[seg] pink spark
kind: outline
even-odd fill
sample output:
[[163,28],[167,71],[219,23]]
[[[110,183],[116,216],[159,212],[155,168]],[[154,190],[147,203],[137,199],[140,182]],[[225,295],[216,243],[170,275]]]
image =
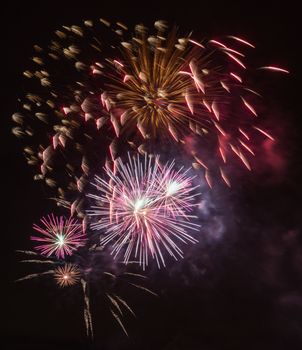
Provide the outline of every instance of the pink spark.
[[221,81],[220,82],[221,86],[229,93],[230,93],[230,89],[225,82]]
[[245,55],[238,51],[230,48],[229,47],[225,47],[224,50],[230,52],[231,52],[238,55],[242,57],[245,57]]
[[114,161],[116,157],[116,144],[114,139],[110,144],[109,146],[109,150],[110,154],[112,160]]
[[220,115],[217,104],[215,101],[212,103],[212,109],[215,116],[218,121],[219,121]]
[[220,170],[221,177],[227,185],[228,187],[232,187],[231,186],[230,182],[225,173],[222,169],[221,167]]
[[101,96],[101,101],[103,106],[105,106],[105,102],[106,96],[105,98],[105,93],[102,93]]
[[227,48],[226,45],[225,45],[222,43],[216,40],[210,40],[209,42],[220,46],[224,48]]
[[212,110],[208,102],[204,99],[202,101],[203,104],[207,109],[211,114],[212,112]]
[[245,90],[250,92],[258,96],[258,97],[262,97],[258,92],[249,88],[244,88]]
[[92,69],[92,74],[96,74],[100,75],[103,73],[101,71],[95,68]]
[[96,125],[98,130],[106,123],[106,119],[105,117],[101,117],[96,120]]
[[168,129],[170,133],[177,143],[179,140],[179,139],[176,132],[174,128],[169,124]]
[[64,135],[60,134],[58,137],[58,139],[60,143],[64,148],[66,144],[66,137]]
[[230,75],[241,83],[242,83],[242,81],[241,77],[232,72],[231,71]]
[[240,154],[236,147],[234,147],[231,143],[230,146],[233,152],[240,158]]
[[254,116],[257,116],[257,114],[255,110],[252,105],[247,102],[243,97],[241,97],[244,104],[252,113]]
[[120,130],[118,122],[116,118],[111,114],[111,123],[114,129],[116,136],[119,137],[119,132]]
[[66,115],[70,112],[70,108],[66,107],[62,107],[62,109],[65,115]]
[[122,125],[126,125],[125,124],[127,120],[128,114],[128,112],[126,111],[122,113],[120,117],[120,121]]
[[56,149],[56,148],[58,145],[58,134],[55,134],[52,138],[52,144],[54,149]]
[[42,175],[45,175],[47,171],[47,168],[45,164],[43,163],[40,168]]
[[243,154],[242,154],[240,150],[239,150],[235,147],[232,145],[230,145],[231,148],[234,153],[240,158],[243,163],[247,168],[249,170],[251,170],[251,168],[247,160]]
[[91,114],[87,113],[85,113],[84,116],[84,118],[86,122],[90,119],[92,118]]
[[257,130],[264,135],[270,139],[270,140],[275,141],[275,140],[270,134],[263,130],[258,127],[253,126],[253,128]]
[[140,121],[138,124],[137,122],[137,127],[144,139],[145,137],[146,139],[146,131],[144,127]]
[[250,140],[250,139],[246,132],[245,132],[240,128],[238,128],[239,132],[248,140]]
[[249,152],[253,155],[255,156],[255,154],[251,149],[250,147],[245,144],[242,140],[238,139],[238,140],[243,147]]
[[191,76],[194,81],[196,88],[198,92],[202,91],[204,95],[205,93],[205,88],[203,83],[199,77],[198,77],[192,72]]
[[249,42],[241,38],[234,36],[229,36],[229,38],[231,38],[237,41],[253,48],[255,48],[255,46]]
[[264,67],[260,67],[259,69],[263,69],[275,71],[281,72],[289,74],[290,73],[289,70],[282,68],[274,66],[262,66]]
[[190,94],[186,93],[185,95],[185,99],[188,107],[192,115],[194,114],[194,112],[192,100]]
[[218,131],[224,136],[226,136],[226,134],[224,130],[222,128],[218,123],[214,122],[214,124]]
[[244,155],[240,152],[240,158],[248,170],[251,171],[251,167],[248,161]]
[[210,189],[211,187],[211,190],[213,186],[211,177],[207,169],[205,172],[205,179]]
[[206,165],[199,157],[196,156],[194,157],[197,162],[206,169],[208,169],[208,167]]
[[132,79],[132,76],[130,75],[125,74],[124,79],[123,77],[123,82],[126,83],[127,81]]
[[228,52],[224,52],[239,65],[243,68],[246,69],[246,66],[240,61],[242,60],[240,60],[232,54]]
[[225,153],[222,147],[219,147],[219,151],[224,163],[226,163],[226,158]]
[[121,67],[124,67],[124,65],[120,62],[117,60],[113,60],[113,62],[117,64]]
[[192,76],[190,72],[184,71],[179,71],[179,75],[180,74]]
[[193,44],[198,46],[204,49],[205,47],[200,43],[191,39],[189,39],[189,42],[193,43]]

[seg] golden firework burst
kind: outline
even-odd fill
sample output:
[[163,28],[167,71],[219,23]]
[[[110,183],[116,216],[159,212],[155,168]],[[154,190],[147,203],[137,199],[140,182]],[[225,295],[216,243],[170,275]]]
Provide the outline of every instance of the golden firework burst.
[[[223,89],[219,81],[219,74],[214,68],[209,75],[209,53],[205,53],[200,49],[204,46],[196,41],[194,46],[189,37],[178,38],[176,29],[172,30],[165,38],[164,33],[159,32],[157,36],[147,36],[145,29],[140,26],[136,28],[137,36],[132,38],[131,43],[122,42],[123,61],[114,61],[115,76],[112,77],[113,83],[109,84],[110,88],[106,92],[104,98],[109,101],[109,109],[114,115],[122,111],[120,122],[124,129],[131,129],[135,124],[144,138],[154,137],[161,133],[170,133],[177,141],[182,127],[187,127],[190,123],[205,127],[207,123],[205,120],[208,113],[207,106],[212,104],[216,97],[221,93]],[[199,106],[197,111],[195,105]]]
[[62,287],[71,286],[79,282],[80,278],[80,272],[77,266],[77,265],[68,263],[63,266],[60,266],[55,269],[54,276],[55,279],[57,284]]

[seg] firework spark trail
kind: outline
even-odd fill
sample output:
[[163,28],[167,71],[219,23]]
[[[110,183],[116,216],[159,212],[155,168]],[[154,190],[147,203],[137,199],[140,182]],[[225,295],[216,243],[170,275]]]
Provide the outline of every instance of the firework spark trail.
[[63,258],[67,255],[72,255],[73,251],[80,247],[84,245],[86,241],[86,236],[83,231],[82,225],[78,223],[76,219],[71,218],[65,219],[63,216],[59,217],[55,217],[53,214],[41,219],[43,226],[39,226],[34,224],[33,228],[42,235],[41,237],[31,236],[31,240],[44,243],[35,247],[35,249],[43,255],[48,257],[55,254],[57,258]]
[[[16,250],[16,252],[30,256],[34,256],[38,258],[34,259],[31,259],[21,260],[21,264],[22,263],[44,264],[49,265],[49,264],[53,265],[58,264],[53,260],[37,259],[39,258],[39,254],[33,251],[23,250]],[[14,281],[17,282],[44,276],[47,275],[53,275],[56,271],[52,269],[43,272],[31,274],[25,276]]]
[[106,180],[96,176],[94,186],[97,190],[97,194],[89,194],[88,197],[94,199],[95,203],[87,213],[91,218],[95,217],[96,221],[91,224],[91,228],[100,232],[101,238],[101,243],[105,245],[113,241],[112,253],[116,256],[126,247],[123,260],[127,263],[133,254],[143,268],[148,264],[149,253],[157,262],[158,266],[165,265],[161,247],[165,248],[171,256],[176,259],[184,255],[175,241],[195,243],[197,240],[186,231],[198,231],[200,226],[190,221],[197,218],[189,212],[197,205],[195,199],[198,194],[194,193],[197,187],[192,184],[194,178],[188,175],[188,171],[174,170],[174,162],[168,163],[160,168],[158,155],[154,158],[146,155],[142,158],[138,156],[132,158],[128,153],[128,162],[124,164],[120,158],[116,161],[115,172],[105,168],[108,179]]
[[30,260],[22,260],[19,262],[24,263],[30,263],[45,264],[55,264],[55,262],[51,260],[36,260],[30,259],[32,260],[28,259]]
[[34,278],[41,277],[45,275],[52,275],[54,274],[54,270],[49,270],[47,271],[39,273],[31,274],[30,274],[16,280],[16,282],[18,282]]
[[[33,251],[17,250],[16,252],[24,254],[30,257],[28,260],[22,260],[21,262],[38,265],[53,265],[52,269],[35,273],[29,274],[14,281],[21,282],[37,278],[50,277],[53,279],[57,286],[65,288],[80,284],[82,288],[83,298],[83,304],[84,308],[83,313],[87,336],[93,338],[93,326],[91,305],[89,291],[91,284],[88,280],[89,276],[85,267],[87,262],[87,256],[72,256],[74,262],[64,262],[54,257],[48,260],[43,256]],[[113,318],[117,321],[124,333],[128,336],[123,320],[125,312],[121,312],[123,308],[135,317],[135,313],[126,300],[116,293],[117,284],[123,283],[157,297],[157,294],[140,283],[137,279],[146,279],[147,277],[137,273],[126,271],[117,273],[108,271],[104,271],[101,278],[97,280],[97,288],[102,282],[102,291],[108,302],[107,305]],[[96,251],[98,247],[94,249],[90,249],[90,258],[93,251]],[[110,281],[108,284],[105,280],[106,275]],[[33,255],[37,259],[30,259]],[[79,265],[82,261],[83,266]]]
[[84,298],[84,317],[86,329],[87,336],[90,337],[90,335],[93,339],[93,332],[92,317],[90,307],[90,299],[88,293],[87,282],[83,279],[81,277],[81,282]]

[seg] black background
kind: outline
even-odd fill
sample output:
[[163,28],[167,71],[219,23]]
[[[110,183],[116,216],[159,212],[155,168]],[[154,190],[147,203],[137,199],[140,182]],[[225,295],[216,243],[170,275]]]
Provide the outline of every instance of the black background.
[[[42,1],[10,2],[1,5],[1,77],[1,172],[4,177],[1,183],[1,250],[3,273],[2,289],[6,289],[1,310],[2,327],[1,347],[5,349],[164,349],[302,349],[302,310],[301,181],[301,157],[299,145],[301,126],[301,13],[294,1],[227,1],[116,1]],[[32,223],[51,208],[43,188],[32,180],[32,172],[23,159],[20,142],[9,132],[12,125],[10,117],[15,110],[17,97],[23,92],[21,73],[25,69],[34,43],[46,44],[53,30],[63,24],[78,24],[84,19],[94,19],[100,17],[121,21],[131,25],[141,22],[151,25],[157,19],[165,19],[188,30],[193,28],[196,34],[210,36],[227,34],[242,35],[257,45],[257,50],[252,57],[256,63],[272,62],[289,68],[291,76],[267,75],[262,87],[269,107],[274,112],[272,124],[278,124],[280,137],[278,147],[285,166],[278,176],[264,173],[253,176],[247,173],[246,178],[234,190],[226,190],[228,199],[222,198],[222,202],[233,203],[233,214],[239,216],[220,240],[208,246],[208,252],[200,252],[200,259],[180,265],[181,272],[160,272],[150,276],[151,287],[162,295],[159,299],[138,293],[132,299],[138,318],[127,320],[128,338],[123,335],[118,327],[102,308],[93,312],[97,314],[95,324],[96,339],[93,345],[86,340],[82,314],[82,301],[77,293],[58,290],[47,282],[36,281],[14,285],[14,279],[27,272],[18,262],[14,249],[30,248],[28,237]]]

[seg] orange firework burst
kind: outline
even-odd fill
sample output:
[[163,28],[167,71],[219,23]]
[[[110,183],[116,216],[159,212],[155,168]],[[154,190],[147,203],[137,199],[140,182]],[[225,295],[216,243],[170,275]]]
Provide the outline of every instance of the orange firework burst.
[[57,267],[54,271],[54,277],[56,281],[57,284],[62,287],[71,286],[79,282],[81,274],[79,268],[74,264],[67,263],[65,265]]
[[[190,102],[196,95],[192,83],[192,73],[184,71],[189,65],[194,71],[199,57],[194,55],[195,50],[186,48],[187,39],[182,40],[183,45],[177,45],[178,41],[174,30],[167,38],[147,37],[141,28],[138,44],[134,45],[123,43],[123,53],[124,61],[117,66],[120,76],[111,87],[107,94],[112,102],[111,110],[123,110],[120,120],[121,124],[127,128],[135,124],[144,138],[155,136],[161,133],[169,133],[176,139],[176,130],[187,123],[195,119],[187,108],[191,108]],[[194,77],[198,90],[205,89],[200,78]]]

